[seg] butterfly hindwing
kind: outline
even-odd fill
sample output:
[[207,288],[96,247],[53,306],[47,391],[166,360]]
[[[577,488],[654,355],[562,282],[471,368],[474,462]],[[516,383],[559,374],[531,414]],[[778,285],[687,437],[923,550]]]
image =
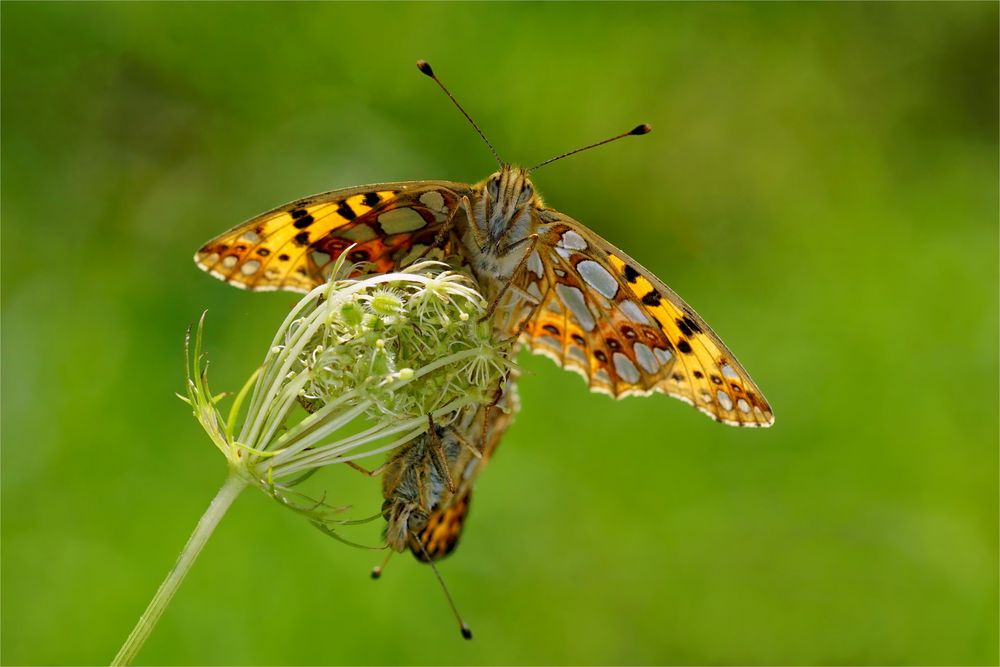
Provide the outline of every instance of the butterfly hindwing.
[[526,322],[522,338],[531,349],[584,376],[592,390],[618,397],[662,392],[688,402],[718,421],[738,426],[770,426],[774,416],[763,395],[721,340],[688,304],[637,262],[574,220],[547,208],[541,212],[553,222],[546,227],[520,276],[514,279],[520,291],[539,302]]
[[220,279],[241,288],[260,291],[274,290],[307,291],[324,282],[333,263],[347,248],[353,245],[349,259],[353,263],[363,264],[373,272],[388,272],[404,266],[434,243],[442,226],[456,210],[462,197],[470,191],[467,185],[442,181],[419,181],[368,185],[329,192],[291,202],[241,224],[205,244],[194,257],[198,266]]
[[424,528],[417,533],[411,533],[408,540],[409,547],[415,558],[421,562],[436,561],[448,555],[457,547],[469,509],[472,487],[454,496],[445,507],[431,513]]

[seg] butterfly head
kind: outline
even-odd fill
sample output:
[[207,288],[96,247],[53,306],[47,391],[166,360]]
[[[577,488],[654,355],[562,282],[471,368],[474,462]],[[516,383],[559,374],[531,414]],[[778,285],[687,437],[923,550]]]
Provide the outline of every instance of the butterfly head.
[[396,498],[384,500],[382,510],[383,516],[386,521],[385,532],[384,536],[387,544],[392,550],[400,552],[405,549],[410,533],[423,531],[427,524],[427,513],[418,502]]
[[482,200],[484,204],[485,233],[486,247],[482,250],[492,250],[498,254],[502,254],[502,249],[518,238],[511,238],[513,229],[527,221],[530,209],[541,204],[530,178],[528,170],[514,165],[505,164],[482,183]]

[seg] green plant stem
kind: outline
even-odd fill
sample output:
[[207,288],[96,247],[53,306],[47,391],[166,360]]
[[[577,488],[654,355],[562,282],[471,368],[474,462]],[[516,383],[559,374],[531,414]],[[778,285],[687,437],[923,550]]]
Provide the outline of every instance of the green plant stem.
[[235,499],[247,485],[246,481],[235,472],[231,472],[199,521],[191,536],[181,552],[176,563],[162,583],[135,627],[111,663],[112,666],[130,665],[155,626],[210,536]]

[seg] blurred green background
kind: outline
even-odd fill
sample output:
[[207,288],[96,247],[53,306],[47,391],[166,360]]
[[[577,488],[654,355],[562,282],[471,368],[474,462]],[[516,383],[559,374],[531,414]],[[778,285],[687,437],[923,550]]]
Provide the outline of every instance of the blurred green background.
[[[549,202],[625,249],[689,300],[733,348],[775,406],[776,427],[758,432],[724,428],[666,396],[611,402],[544,359],[523,355],[522,411],[478,488],[462,546],[441,568],[477,639],[461,641],[429,568],[398,556],[377,584],[367,572],[382,556],[336,543],[256,491],[237,500],[139,658],[144,664],[497,663],[996,663],[998,659],[998,4],[584,4],[2,4],[3,301],[2,663],[105,663],[114,655],[224,477],[223,461],[173,392],[182,389],[182,333],[205,307],[214,390],[235,389],[258,362],[294,295],[242,293],[197,271],[190,256],[209,237],[267,208],[310,193],[369,182],[429,178],[478,181],[495,167],[478,137],[413,63],[426,57],[506,157],[530,163],[649,121],[655,132],[548,167],[534,180]],[[359,516],[378,511],[378,483],[339,470],[328,478],[332,500],[354,503]],[[375,543],[377,528],[350,534]]]

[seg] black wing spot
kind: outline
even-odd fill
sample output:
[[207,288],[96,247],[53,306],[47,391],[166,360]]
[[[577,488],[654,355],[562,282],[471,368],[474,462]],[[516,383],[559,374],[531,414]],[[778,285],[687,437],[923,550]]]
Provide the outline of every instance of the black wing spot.
[[341,202],[340,201],[337,211],[339,215],[347,220],[354,220],[357,216],[346,200]]
[[366,250],[362,249],[351,251],[350,258],[351,260],[357,262],[367,261],[370,257],[370,253]]
[[642,302],[648,306],[654,307],[659,306],[662,298],[658,291],[655,288],[641,298]]
[[609,348],[614,351],[621,349],[620,343],[616,340],[612,338],[607,338],[606,343]]
[[553,325],[549,324],[544,324],[543,328],[546,332],[550,333],[556,336],[560,335],[559,329]]
[[697,333],[701,333],[702,329],[692,317],[686,315],[683,319],[684,324],[693,332]]
[[270,250],[266,248],[262,247],[261,247],[256,250],[258,255],[263,256],[267,256],[270,254]]
[[711,375],[711,379],[714,384],[719,385],[723,384],[723,383],[720,377],[716,375]]
[[304,229],[310,226],[316,220],[309,213],[303,216],[298,218],[293,222],[293,226],[298,229]]
[[381,199],[376,192],[369,192],[364,194],[364,202],[366,206],[370,207],[374,207],[380,203]]
[[688,325],[686,319],[688,318],[676,318],[675,322],[681,332],[684,336],[689,337],[692,335],[693,331]]
[[607,357],[605,353],[600,350],[593,352],[596,359],[602,363],[607,363]]
[[672,374],[672,379],[677,382],[680,383],[684,382],[685,378],[680,372],[676,372]]
[[627,326],[622,326],[621,329],[622,334],[627,338],[633,340],[637,338],[637,334],[635,332],[631,327]]
[[734,382],[729,384],[732,388],[734,392],[738,393],[742,393],[743,391],[742,387],[740,387],[737,383]]
[[687,340],[680,340],[677,344],[677,349],[681,352],[687,354],[692,353],[692,349],[690,345]]
[[293,240],[297,245],[304,246],[308,245],[310,241],[308,232],[301,232],[295,236]]
[[700,379],[704,377],[703,373],[702,372],[698,370],[694,370],[693,372],[693,376],[698,379]]
[[291,258],[286,254],[282,254],[277,258],[281,261],[287,261]]
[[637,279],[640,275],[638,271],[631,266],[626,264],[624,267],[624,276],[627,282],[631,283],[635,283]]
[[583,348],[585,345],[585,339],[578,334],[572,334],[571,337],[574,342]]
[[292,218],[297,220],[306,216],[309,215],[307,209],[298,208],[300,209],[294,209],[288,212]]

